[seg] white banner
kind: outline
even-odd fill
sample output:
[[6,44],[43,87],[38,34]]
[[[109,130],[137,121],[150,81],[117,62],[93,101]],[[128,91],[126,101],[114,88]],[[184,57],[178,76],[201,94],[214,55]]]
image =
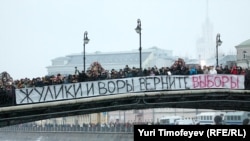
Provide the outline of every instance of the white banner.
[[92,81],[76,83],[65,84],[44,86],[45,87],[38,87],[28,88],[16,89],[16,103],[19,104],[35,103],[52,101],[69,99],[82,98],[86,97],[106,95],[127,93],[148,91],[167,90],[203,89],[216,88],[239,89],[244,89],[244,75],[221,75],[174,75],[170,76],[164,75],[155,76],[135,77],[120,79],[113,79],[97,81]]

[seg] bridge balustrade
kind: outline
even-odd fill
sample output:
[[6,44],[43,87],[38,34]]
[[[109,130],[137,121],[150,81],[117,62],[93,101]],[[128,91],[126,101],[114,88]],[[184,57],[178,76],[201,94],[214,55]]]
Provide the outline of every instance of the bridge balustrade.
[[43,126],[45,127],[39,126],[30,126],[12,125],[14,126],[9,126],[0,128],[0,131],[7,132],[76,132],[93,133],[132,133],[133,131],[133,126],[125,126],[107,127],[96,126],[90,127],[84,128],[86,127],[74,126],[62,126],[64,125],[56,126]]

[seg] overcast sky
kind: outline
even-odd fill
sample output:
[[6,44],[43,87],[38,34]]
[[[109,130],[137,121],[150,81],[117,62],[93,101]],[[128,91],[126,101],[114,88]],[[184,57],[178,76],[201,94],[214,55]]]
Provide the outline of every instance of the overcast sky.
[[[55,58],[77,53],[83,53],[83,32],[87,30],[90,41],[86,46],[86,52],[91,53],[98,51],[104,52],[117,51],[138,50],[139,46],[139,36],[134,30],[137,25],[137,19],[140,18],[142,26],[142,49],[154,46],[164,49],[173,50],[174,55],[197,58],[196,49],[196,40],[202,35],[202,25],[205,21],[206,15],[206,0],[0,0],[0,72],[7,71],[14,79],[39,77],[47,75],[47,71],[46,67],[51,65],[51,60]],[[209,0],[209,17],[213,25],[213,34],[215,39],[217,33],[221,33],[221,39],[223,43],[220,47],[220,51],[229,52],[235,52],[235,46],[250,38],[250,0]]]

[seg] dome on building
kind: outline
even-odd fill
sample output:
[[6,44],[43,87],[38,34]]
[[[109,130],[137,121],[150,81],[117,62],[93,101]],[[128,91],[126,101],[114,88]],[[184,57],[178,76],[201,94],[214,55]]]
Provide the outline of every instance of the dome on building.
[[250,48],[250,39],[249,39],[245,41],[236,46],[236,47],[245,46],[249,46]]

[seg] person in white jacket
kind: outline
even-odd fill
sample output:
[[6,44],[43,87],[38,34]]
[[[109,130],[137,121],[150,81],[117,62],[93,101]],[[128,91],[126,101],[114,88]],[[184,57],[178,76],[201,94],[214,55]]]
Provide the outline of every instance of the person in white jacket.
[[210,66],[209,73],[210,74],[217,74],[217,71],[216,71],[214,66]]

